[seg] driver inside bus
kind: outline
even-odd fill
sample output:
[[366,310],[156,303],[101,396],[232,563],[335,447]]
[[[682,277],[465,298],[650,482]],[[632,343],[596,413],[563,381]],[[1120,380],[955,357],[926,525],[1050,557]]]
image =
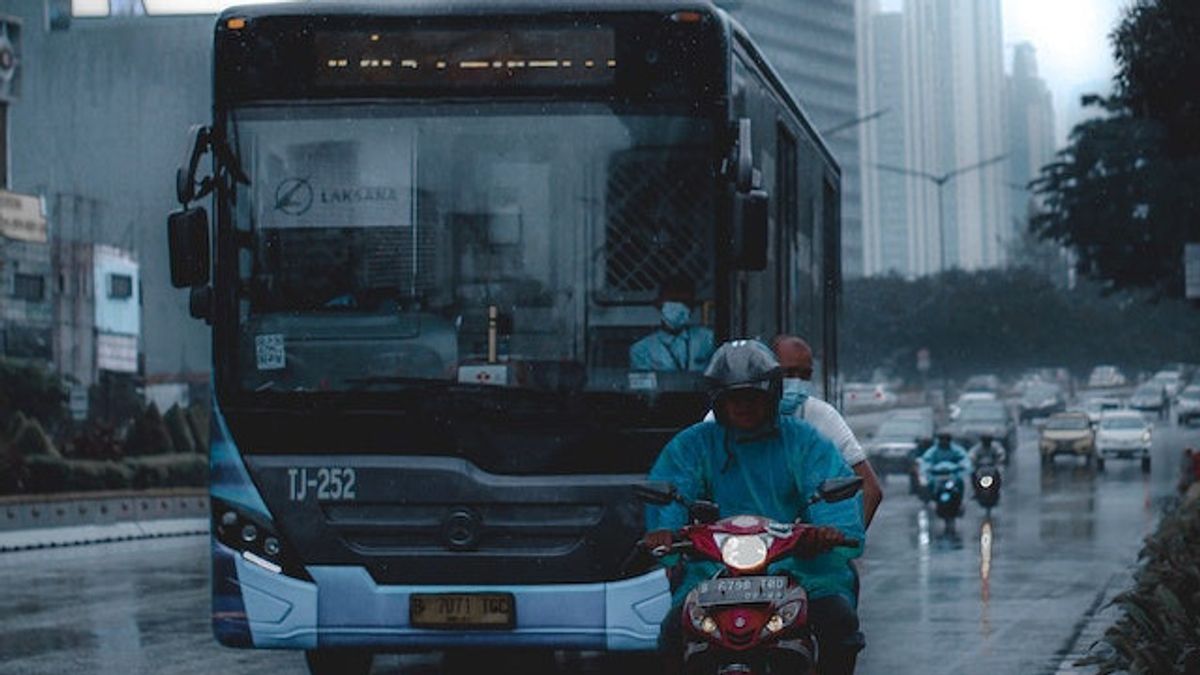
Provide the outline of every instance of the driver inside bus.
[[[840,502],[810,504],[808,499],[825,479],[854,476],[836,447],[805,421],[779,414],[783,371],[773,351],[756,340],[736,340],[720,346],[704,374],[713,388],[715,420],[702,422],[678,433],[664,448],[650,471],[649,480],[674,484],[679,494],[690,500],[705,499],[718,503],[721,517],[757,515],[788,524],[799,518],[814,527],[811,538],[799,547],[798,556],[774,561],[766,573],[790,576],[805,587],[809,600],[809,622],[819,642],[819,671],[824,675],[853,673],[857,654],[864,644],[856,611],[856,578],[849,562],[861,554],[861,545],[849,548],[838,545],[846,538],[863,540],[862,496]],[[691,589],[720,570],[718,562],[692,561],[672,573],[672,606],[663,622],[659,646],[666,672],[679,672],[683,648],[681,605]],[[642,541],[648,549],[670,546],[677,530],[689,522],[686,510],[678,504],[647,507],[647,532]]]
[[714,333],[709,327],[692,325],[692,311],[696,301],[695,283],[689,277],[682,275],[672,275],[662,282],[656,302],[660,315],[661,325],[659,329],[634,343],[629,350],[630,369],[636,371],[681,372],[703,372],[714,350]]

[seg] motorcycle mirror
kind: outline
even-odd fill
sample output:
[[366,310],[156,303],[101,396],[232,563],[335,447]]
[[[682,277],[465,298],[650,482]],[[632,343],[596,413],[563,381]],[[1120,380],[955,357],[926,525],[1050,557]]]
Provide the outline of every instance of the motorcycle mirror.
[[675,486],[669,483],[641,483],[633,486],[633,490],[638,499],[646,503],[661,506],[669,505],[675,501],[677,492]]
[[720,519],[720,515],[719,506],[713,502],[702,500],[697,500],[688,506],[689,517],[695,522],[705,524],[713,523]]
[[818,492],[821,500],[830,503],[839,502],[852,498],[861,490],[863,483],[863,478],[858,476],[844,478],[828,479],[820,485]]

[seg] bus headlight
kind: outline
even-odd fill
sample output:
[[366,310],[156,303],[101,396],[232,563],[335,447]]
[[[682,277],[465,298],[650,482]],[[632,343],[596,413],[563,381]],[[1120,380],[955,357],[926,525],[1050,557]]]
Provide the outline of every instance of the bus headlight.
[[268,571],[308,581],[312,580],[295,554],[276,530],[273,522],[259,514],[250,512],[214,497],[211,501],[213,517],[211,531],[214,539],[235,552],[246,561]]

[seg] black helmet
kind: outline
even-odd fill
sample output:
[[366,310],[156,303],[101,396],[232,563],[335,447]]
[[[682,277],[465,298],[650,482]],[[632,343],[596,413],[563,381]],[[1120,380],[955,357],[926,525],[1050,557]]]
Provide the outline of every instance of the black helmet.
[[935,439],[940,441],[941,440],[951,441],[953,438],[953,433],[951,429],[947,427],[938,428],[935,434]]
[[781,392],[782,370],[776,357],[769,347],[757,340],[741,339],[730,341],[720,346],[714,354],[704,374],[712,392],[714,413],[719,421],[724,423],[721,400],[726,393],[739,389],[757,389],[768,393],[772,408],[769,419],[774,419],[777,414]]
[[994,440],[994,436],[989,433],[984,433],[980,435],[980,442],[986,445],[990,444]]

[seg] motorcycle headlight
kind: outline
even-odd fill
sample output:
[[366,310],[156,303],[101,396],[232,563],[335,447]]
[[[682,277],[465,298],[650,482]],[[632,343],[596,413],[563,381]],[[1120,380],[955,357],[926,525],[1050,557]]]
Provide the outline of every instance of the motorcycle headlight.
[[768,546],[764,538],[756,535],[738,535],[727,537],[720,545],[722,559],[725,564],[740,571],[752,570],[763,565],[767,559]]
[[992,476],[984,476],[980,478],[980,486],[985,489],[990,488],[994,484],[994,480]]
[[1143,432],[1142,437],[1142,441],[1147,444],[1151,442],[1151,434],[1148,430]]

